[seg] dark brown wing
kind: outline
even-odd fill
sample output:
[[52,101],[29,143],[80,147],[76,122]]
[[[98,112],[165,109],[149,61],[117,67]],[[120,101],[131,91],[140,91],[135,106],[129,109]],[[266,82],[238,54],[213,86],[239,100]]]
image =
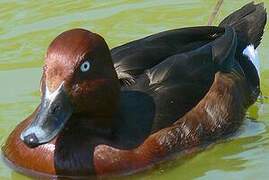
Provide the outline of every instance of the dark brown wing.
[[111,51],[113,62],[119,78],[124,84],[131,84],[135,81],[135,77],[143,73],[147,69],[149,69],[165,60],[167,58],[174,55],[193,50],[202,46],[212,41],[224,33],[224,28],[214,27],[209,27],[205,26],[203,27],[194,27],[171,30],[152,35],[145,38],[130,42],[121,46],[112,49]]

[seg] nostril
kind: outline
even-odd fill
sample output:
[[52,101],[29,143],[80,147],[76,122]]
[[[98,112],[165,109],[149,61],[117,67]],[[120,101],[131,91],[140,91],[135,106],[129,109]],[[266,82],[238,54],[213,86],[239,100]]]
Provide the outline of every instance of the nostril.
[[35,134],[33,133],[32,133],[28,135],[23,138],[24,143],[29,147],[32,148],[37,147],[39,145],[39,141]]
[[50,112],[51,114],[55,114],[60,111],[61,108],[60,105],[54,105],[56,106],[52,107]]

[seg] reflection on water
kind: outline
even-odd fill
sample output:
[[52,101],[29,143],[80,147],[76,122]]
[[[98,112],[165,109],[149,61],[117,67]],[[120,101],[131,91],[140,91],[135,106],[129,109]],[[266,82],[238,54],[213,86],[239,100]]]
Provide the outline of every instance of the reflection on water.
[[[12,1],[2,0],[0,6],[0,80],[2,84],[0,90],[0,143],[2,144],[15,125],[32,112],[39,102],[39,82],[43,57],[50,41],[62,31],[76,27],[81,27],[100,33],[106,40],[111,48],[137,38],[164,30],[186,26],[205,25],[215,1],[209,0],[171,0],[163,1],[159,0],[137,1],[133,0],[91,1],[39,1]],[[261,61],[261,86],[264,98],[251,107],[248,111],[246,120],[240,129],[233,137],[215,144],[198,153],[193,153],[162,164],[146,171],[123,179],[207,179],[266,179],[269,175],[269,98],[269,72],[269,63],[266,59],[269,55],[269,32],[267,26],[263,41],[259,48],[259,53]],[[250,0],[241,0],[239,1],[224,1],[220,14],[217,18],[217,22],[231,12]],[[7,179],[20,180],[29,178],[12,171],[0,160],[0,179]],[[269,0],[265,0],[266,6],[269,10]]]

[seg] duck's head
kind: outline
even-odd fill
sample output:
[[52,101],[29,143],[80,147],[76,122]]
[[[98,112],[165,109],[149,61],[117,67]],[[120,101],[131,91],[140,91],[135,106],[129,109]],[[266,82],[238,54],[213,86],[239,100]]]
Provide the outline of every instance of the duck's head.
[[108,120],[115,113],[118,103],[119,90],[120,86],[117,77],[112,61],[110,51],[104,39],[99,35],[83,29],[74,29],[62,33],[52,41],[47,51],[40,88],[42,96],[40,104],[32,122],[21,134],[21,139],[30,147],[34,147],[51,141],[65,126],[72,116],[87,117],[83,119],[89,119],[89,123],[95,126],[108,127],[113,123]]

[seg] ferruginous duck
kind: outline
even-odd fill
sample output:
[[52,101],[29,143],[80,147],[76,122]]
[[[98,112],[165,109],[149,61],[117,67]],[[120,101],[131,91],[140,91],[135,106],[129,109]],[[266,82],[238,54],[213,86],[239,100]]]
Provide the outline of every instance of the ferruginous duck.
[[129,173],[138,171],[170,157],[175,153],[198,148],[222,138],[226,137],[238,129],[249,106],[255,102],[260,92],[256,49],[260,42],[266,21],[266,12],[262,4],[255,5],[250,3],[228,16],[217,26],[205,26],[193,27],[171,30],[152,35],[142,39],[136,40],[110,50],[105,41],[100,35],[83,29],[74,29],[64,32],[54,39],[48,48],[45,58],[45,63],[41,80],[41,103],[32,114],[18,125],[10,135],[2,149],[4,158],[13,167],[20,172],[31,175],[72,176],[81,177]]

